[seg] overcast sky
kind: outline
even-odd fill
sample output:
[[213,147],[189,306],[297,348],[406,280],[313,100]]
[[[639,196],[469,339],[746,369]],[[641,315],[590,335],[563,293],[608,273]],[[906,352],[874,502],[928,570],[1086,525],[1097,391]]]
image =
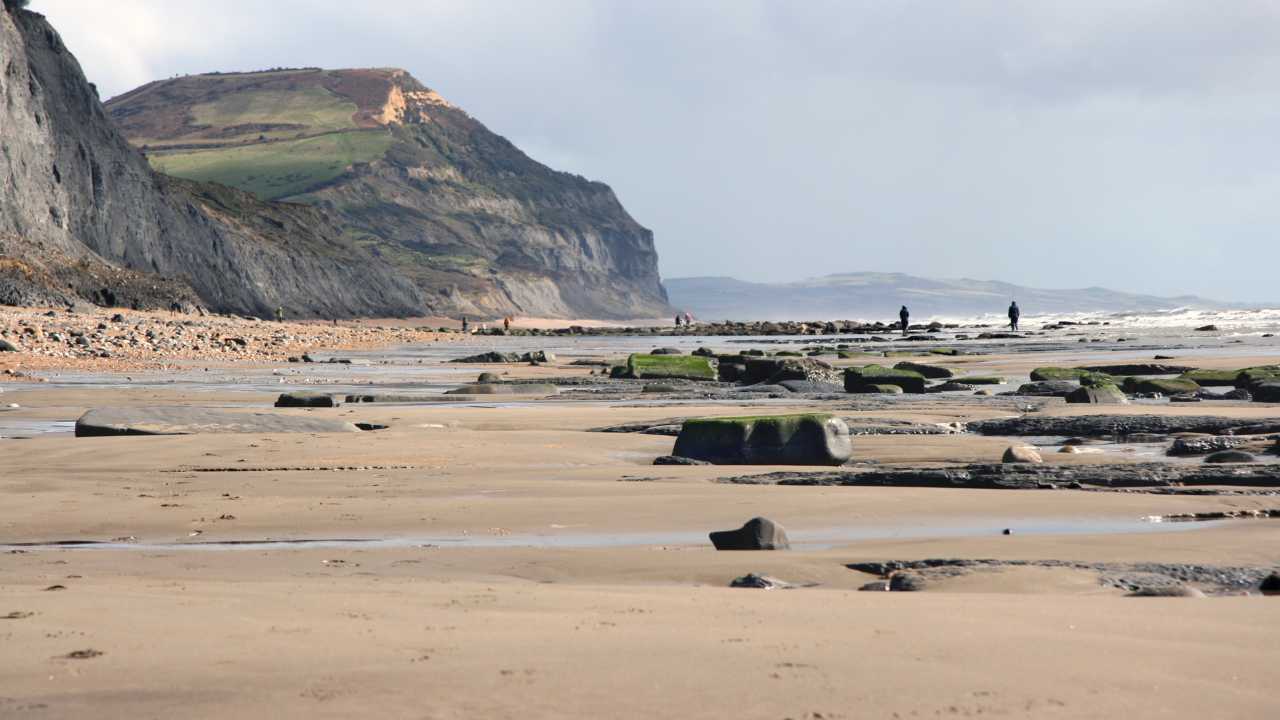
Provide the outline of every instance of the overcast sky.
[[837,272],[868,270],[1001,280],[1046,287],[1100,286],[1164,294],[1196,293],[1227,300],[1280,301],[1280,153],[1280,3],[1267,0],[1101,1],[721,0],[507,0],[313,0],[34,0],[31,8],[49,15],[105,98],[172,74],[285,66],[401,66],[540,161],[611,184],[631,214],[656,233],[663,276],[728,275],[750,280],[791,280]]

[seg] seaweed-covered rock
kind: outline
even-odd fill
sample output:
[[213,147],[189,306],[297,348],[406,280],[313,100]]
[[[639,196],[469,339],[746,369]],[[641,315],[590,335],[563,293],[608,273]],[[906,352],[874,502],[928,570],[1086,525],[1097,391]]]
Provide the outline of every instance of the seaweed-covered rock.
[[628,359],[624,376],[636,379],[684,379],[702,381],[715,381],[718,377],[716,369],[710,360],[704,356],[632,354]]
[[335,396],[322,393],[299,391],[300,392],[282,393],[275,402],[275,407],[320,407],[329,408],[341,406],[341,401]]
[[717,550],[741,551],[760,550],[790,550],[789,540],[783,527],[765,517],[755,517],[748,521],[740,528],[734,530],[710,532],[709,538]]
[[1187,366],[1141,363],[1130,363],[1128,364],[1119,364],[1088,366],[1079,369],[1089,372],[1119,376],[1177,375],[1189,372],[1196,369]]
[[1159,394],[1168,396],[1189,393],[1194,393],[1200,389],[1199,385],[1192,381],[1178,378],[1163,379],[1159,378],[1145,378],[1129,377],[1124,381],[1123,390],[1130,394]]
[[1020,386],[1013,394],[1023,396],[1054,397],[1065,397],[1081,387],[1074,382],[1063,380],[1046,380],[1027,383]]
[[964,376],[955,378],[955,381],[961,383],[969,385],[1000,385],[1007,382],[1005,378],[997,376]]
[[943,367],[930,365],[908,361],[904,361],[898,363],[893,366],[895,370],[904,370],[917,373],[929,379],[948,379],[954,377],[955,373],[951,369]]
[[1204,460],[1205,463],[1223,464],[1232,463],[1250,463],[1255,461],[1256,459],[1253,455],[1247,452],[1239,450],[1222,450],[1208,455]]
[[[958,381],[952,380],[940,384],[928,387],[927,392],[932,393],[953,392],[972,391],[975,386]],[[890,387],[897,387],[895,386],[887,386]]]
[[924,393],[926,389],[926,380],[924,376],[914,371],[889,368],[874,364],[861,367],[847,368],[844,373],[844,385],[847,392],[861,392],[860,388],[876,385],[896,385],[908,393]]
[[1273,365],[1244,368],[1238,373],[1235,385],[1237,388],[1250,389],[1267,382],[1280,382],[1280,366]]
[[1106,384],[1092,387],[1083,386],[1066,395],[1066,402],[1076,404],[1128,404],[1129,400],[1119,388],[1113,385]]
[[1078,381],[1083,376],[1091,374],[1090,371],[1078,368],[1050,367],[1041,367],[1033,370],[1030,374],[1031,381]]
[[1223,370],[1193,369],[1182,374],[1179,379],[1191,381],[1202,387],[1234,387],[1241,370]]
[[723,464],[841,465],[852,456],[852,445],[849,429],[844,420],[825,414],[690,419],[685,421],[675,444],[673,455]]

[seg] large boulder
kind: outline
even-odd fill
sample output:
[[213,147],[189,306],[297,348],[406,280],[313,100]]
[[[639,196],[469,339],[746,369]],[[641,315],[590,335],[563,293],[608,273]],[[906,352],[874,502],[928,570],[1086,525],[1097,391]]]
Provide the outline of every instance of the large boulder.
[[341,402],[338,397],[329,394],[303,391],[282,393],[275,402],[275,407],[298,407],[329,408],[341,406]]
[[954,377],[954,372],[948,368],[907,361],[903,361],[893,365],[894,369],[911,371],[918,373],[928,379],[948,379]]
[[1064,397],[1067,403],[1094,404],[1113,404],[1117,405],[1128,404],[1129,400],[1119,388],[1114,385],[1106,384],[1092,387],[1082,386]]
[[745,358],[745,371],[739,379],[749,384],[763,383],[768,384],[778,384],[787,380],[799,380],[835,384],[841,384],[841,372],[824,361],[812,358],[771,357],[773,358]]
[[1074,382],[1063,380],[1047,380],[1022,384],[1014,393],[1015,395],[1026,396],[1053,397],[1065,397],[1081,387]]
[[755,517],[748,521],[740,528],[734,530],[710,532],[709,538],[717,550],[741,551],[758,550],[790,550],[789,540],[783,527],[764,517]]
[[836,465],[845,463],[852,456],[852,443],[848,426],[839,418],[822,414],[693,419],[685,421],[675,444],[673,455],[703,460],[718,464]]
[[1241,370],[1218,370],[1196,369],[1182,374],[1179,379],[1191,381],[1202,387],[1234,387]]
[[1266,382],[1255,385],[1251,390],[1253,401],[1257,402],[1280,403],[1280,381],[1274,382]]
[[134,435],[178,435],[212,433],[307,433],[360,432],[359,428],[351,423],[333,419],[262,412],[232,412],[198,407],[168,406],[160,407],[107,408],[89,410],[76,422],[75,435],[81,437]]
[[623,376],[635,379],[684,379],[700,381],[714,381],[718,379],[718,374],[711,360],[703,356],[632,354],[628,359]]
[[924,376],[914,371],[889,368],[874,364],[861,367],[853,367],[845,369],[844,378],[844,385],[847,392],[861,392],[861,388],[874,385],[895,385],[902,388],[905,393],[924,393],[926,389],[926,380]]
[[1078,368],[1088,372],[1119,376],[1179,375],[1196,369],[1186,366],[1146,363],[1130,363],[1126,364],[1098,365]]
[[1074,368],[1054,367],[1051,366],[1035,368],[1030,374],[1031,381],[1074,381],[1078,382],[1084,376],[1092,374],[1090,371],[1079,368]]
[[1271,365],[1251,367],[1243,369],[1238,373],[1235,386],[1239,388],[1252,390],[1256,386],[1269,382],[1280,382],[1280,366]]

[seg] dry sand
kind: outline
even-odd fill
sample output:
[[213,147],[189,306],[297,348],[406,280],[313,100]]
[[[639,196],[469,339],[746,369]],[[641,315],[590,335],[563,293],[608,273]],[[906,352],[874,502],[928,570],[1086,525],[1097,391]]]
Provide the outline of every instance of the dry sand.
[[[351,406],[305,412],[391,425],[386,431],[346,435],[221,435],[0,441],[0,542],[123,539],[128,549],[25,549],[0,555],[0,619],[0,668],[0,717],[777,718],[950,717],[1270,717],[1280,710],[1280,597],[1126,598],[1083,570],[1027,568],[975,573],[935,582],[923,593],[856,592],[873,577],[845,568],[849,562],[940,557],[1191,563],[1263,567],[1280,565],[1280,523],[1261,520],[1153,533],[1133,521],[1151,515],[1280,506],[1280,498],[1265,496],[1172,496],[1132,493],[738,486],[711,482],[714,478],[775,468],[654,467],[651,460],[671,450],[671,437],[584,432],[613,423],[742,411],[731,406],[625,407],[549,400],[507,406]],[[0,419],[63,420],[94,406],[128,404],[267,405],[273,395],[240,390],[62,388],[10,386],[0,399],[23,406]],[[899,465],[994,460],[1010,439],[967,436],[857,437],[857,458]],[[828,540],[778,553],[717,553],[702,539],[708,530],[733,528],[754,515],[768,515],[797,536]],[[399,538],[400,545],[194,549],[169,545],[268,538]],[[941,403],[913,405],[891,415],[926,423],[1006,415],[997,409]],[[1140,407],[1142,411],[1276,417],[1280,407],[1206,402],[1189,408]],[[729,589],[728,581],[751,571],[815,587],[770,591]],[[949,362],[1014,375],[1045,359],[1003,356]],[[1036,533],[1037,527],[1076,522],[1127,526],[1124,532]],[[569,368],[503,368],[516,374],[569,373]],[[1049,462],[1098,462],[1096,457],[1049,455]],[[1102,412],[1054,403],[1045,413]],[[882,536],[852,540],[841,532],[869,532]],[[1000,527],[1028,528],[1002,537]]]

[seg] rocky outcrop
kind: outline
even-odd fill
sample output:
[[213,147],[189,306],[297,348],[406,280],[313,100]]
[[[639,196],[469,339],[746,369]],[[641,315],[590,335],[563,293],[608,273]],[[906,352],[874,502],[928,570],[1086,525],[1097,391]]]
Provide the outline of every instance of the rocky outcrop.
[[[42,15],[13,8],[0,14],[0,55],[6,64],[0,77],[0,125],[4,130],[4,154],[0,156],[0,237],[11,238],[0,247],[0,265],[23,266],[30,271],[0,272],[0,298],[19,302],[64,301],[76,297],[105,305],[163,306],[195,299],[219,311],[268,316],[281,306],[292,316],[408,315],[419,312],[423,304],[419,291],[379,260],[350,244],[335,230],[333,218],[319,209],[296,205],[264,203],[233,189],[170,179],[153,173],[147,162],[116,129],[76,61]],[[99,279],[62,282],[65,277]]]
[[702,460],[717,464],[834,465],[841,465],[852,456],[852,445],[848,428],[843,420],[828,415],[814,414],[729,418],[708,418],[688,420],[683,424],[672,454],[676,456]]

